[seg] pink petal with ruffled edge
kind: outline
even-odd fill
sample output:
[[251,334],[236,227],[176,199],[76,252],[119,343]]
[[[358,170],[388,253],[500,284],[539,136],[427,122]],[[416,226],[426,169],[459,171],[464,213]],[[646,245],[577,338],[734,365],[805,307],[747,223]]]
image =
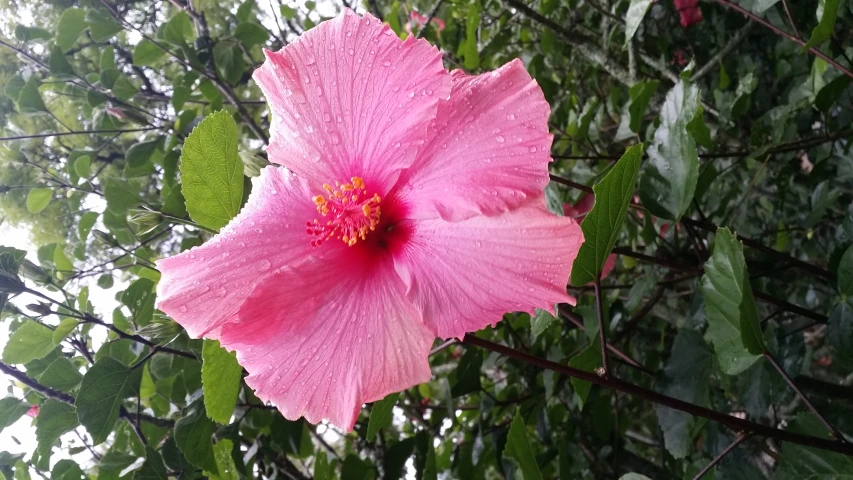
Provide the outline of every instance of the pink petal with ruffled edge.
[[384,195],[397,178],[399,171],[412,164],[418,147],[424,142],[429,124],[434,118],[439,100],[448,97],[450,90],[450,76],[443,67],[440,52],[424,40],[407,39],[402,42],[390,28],[369,14],[362,18],[346,8],[337,18],[320,24],[277,53],[266,51],[267,61],[255,71],[254,78],[264,92],[273,114],[269,157],[272,162],[282,164],[310,181],[315,188],[324,183],[344,182],[355,176],[364,178],[372,191]]
[[452,73],[453,83],[450,99],[440,104],[426,144],[413,165],[402,174],[399,196],[411,205],[413,215],[422,218],[438,215],[447,220],[461,220],[478,214],[493,215],[515,208],[541,193],[549,180],[548,167],[552,137],[548,129],[549,107],[540,88],[526,71],[520,60],[515,60],[494,71],[477,76],[469,76],[457,70]]
[[326,259],[304,264],[297,269],[286,269],[264,280],[240,308],[239,321],[224,327],[219,338],[225,348],[236,350],[239,361],[251,374],[245,379],[261,400],[273,402],[286,418],[294,420],[302,416],[314,424],[324,419],[348,431],[352,429],[363,403],[379,400],[387,395],[427,381],[431,378],[428,356],[434,337],[424,325],[419,312],[405,296],[405,289],[388,257],[378,258],[365,254],[365,250],[351,249],[342,245],[329,250]]
[[257,283],[281,266],[300,261],[313,254],[309,236],[305,232],[305,222],[317,216],[316,207],[311,200],[311,193],[304,180],[279,167],[266,167],[253,182],[253,188],[247,203],[238,214],[220,233],[204,244],[182,253],[156,262],[162,276],[157,286],[157,307],[177,321],[195,338],[207,335],[214,335],[222,324],[235,318],[238,307],[252,291]]
[[440,219],[409,221],[407,227],[412,231],[410,240],[395,257],[395,267],[408,288],[408,295],[422,311],[426,324],[437,336],[461,338],[467,332],[472,332],[500,321],[504,313],[512,311],[532,311],[534,307],[548,308],[556,303],[574,303],[574,299],[565,292],[572,264],[583,241],[580,226],[570,218],[556,216],[547,211],[542,198],[520,208],[495,217],[479,216],[453,223]]

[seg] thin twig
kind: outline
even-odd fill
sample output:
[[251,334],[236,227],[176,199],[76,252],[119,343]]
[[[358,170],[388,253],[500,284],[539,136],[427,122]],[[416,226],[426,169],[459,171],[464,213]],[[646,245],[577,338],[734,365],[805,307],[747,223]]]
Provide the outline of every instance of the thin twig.
[[763,355],[771,364],[783,378],[788,385],[805,404],[810,411],[826,426],[830,433],[830,436],[841,442],[845,442],[845,439],[842,433],[821,415],[805,394],[800,390],[787,373],[768,351],[764,351]]
[[802,38],[802,37],[797,28],[790,11],[786,0],[782,0],[781,2],[788,18],[790,24],[797,38]]
[[734,442],[732,443],[717,456],[696,475],[693,480],[699,480],[703,477],[729,453],[733,450],[741,443],[752,436],[751,432],[746,434],[741,433],[737,435],[737,436]]
[[6,141],[32,139],[40,138],[57,137],[75,135],[82,135],[115,134],[140,132],[163,129],[163,127],[144,127],[146,128],[128,129],[94,130],[90,131],[80,131],[58,132],[25,135],[5,137],[0,137],[0,141]]
[[610,372],[608,362],[608,351],[605,331],[607,327],[604,317],[603,302],[603,295],[601,288],[600,271],[594,282],[597,311],[597,315],[599,327],[600,349],[602,362],[601,371],[599,372],[603,377],[608,378]]
[[844,443],[776,428],[736,417],[728,414],[680,400],[613,377],[603,378],[594,373],[574,368],[531,355],[511,348],[467,333],[462,342],[475,346],[542,368],[641,398],[648,401],[693,415],[720,423],[737,431],[744,431],[760,436],[826,450],[846,455],[853,456],[853,444]]

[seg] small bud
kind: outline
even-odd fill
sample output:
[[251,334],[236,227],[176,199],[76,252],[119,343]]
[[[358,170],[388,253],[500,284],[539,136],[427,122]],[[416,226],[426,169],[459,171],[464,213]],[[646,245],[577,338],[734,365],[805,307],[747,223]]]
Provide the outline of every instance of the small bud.
[[129,222],[135,225],[139,228],[138,235],[143,235],[155,229],[161,222],[164,216],[159,212],[146,209],[132,209],[129,211],[130,215]]
[[32,304],[28,304],[27,309],[38,314],[43,315],[49,315],[53,313],[53,312],[49,305],[41,303],[36,303]]
[[114,247],[118,246],[118,242],[109,234],[100,230],[95,229],[92,232],[95,236],[97,238],[102,242],[109,246]]
[[24,291],[25,286],[21,280],[15,275],[6,272],[0,271],[0,294],[9,294],[13,295],[18,294]]
[[26,259],[24,259],[20,266],[19,273],[25,278],[33,281],[39,284],[44,284],[50,281],[50,276],[41,267]]
[[593,371],[600,377],[604,377],[606,374],[606,372],[604,368],[602,367],[598,367]]

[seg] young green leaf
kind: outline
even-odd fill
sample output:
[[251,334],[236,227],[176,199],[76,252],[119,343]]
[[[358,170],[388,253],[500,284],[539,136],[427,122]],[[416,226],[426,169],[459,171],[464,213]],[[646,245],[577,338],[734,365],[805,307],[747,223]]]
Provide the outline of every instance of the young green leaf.
[[40,407],[38,415],[35,422],[36,428],[36,439],[38,443],[37,451],[39,454],[39,462],[40,468],[49,466],[49,461],[51,448],[56,441],[64,434],[78,427],[78,419],[73,406],[53,399],[47,399]]
[[27,210],[31,213],[36,214],[45,209],[50,202],[53,194],[53,190],[49,188],[32,188],[28,193],[26,201]]
[[625,18],[625,44],[627,45],[636,32],[650,6],[651,6],[652,0],[631,0]]
[[841,302],[834,307],[829,317],[826,339],[840,356],[853,361],[853,298]]
[[255,45],[261,45],[265,43],[269,40],[269,32],[260,25],[254,22],[240,22],[234,32],[234,36],[238,39],[248,48],[250,48]]
[[143,39],[135,46],[132,55],[132,61],[134,66],[144,66],[153,67],[166,53],[165,51],[149,40]]
[[218,474],[218,469],[211,440],[217,426],[205,415],[203,405],[199,400],[184,410],[184,416],[175,423],[174,432],[174,438],[177,446],[189,462],[207,472]]
[[580,224],[584,234],[584,242],[573,265],[571,273],[571,283],[576,286],[581,286],[595,280],[601,273],[604,264],[614,245],[622,227],[633,192],[643,152],[643,143],[629,147],[617,163],[598,184],[593,187],[595,194],[595,202],[593,208]]
[[188,212],[193,220],[205,227],[217,230],[223,226],[238,213],[242,201],[243,187],[243,165],[237,153],[237,125],[227,112],[220,111],[206,117],[191,133],[184,144],[180,164],[182,188]]
[[242,377],[242,367],[238,364],[235,354],[228,351],[220,346],[219,342],[214,340],[205,340],[203,345],[202,354],[203,363],[202,370],[202,382],[204,394],[204,401],[206,413],[209,418],[221,424],[228,424],[236,404]]
[[43,358],[56,348],[52,340],[53,330],[35,321],[27,320],[11,334],[2,354],[2,361],[8,364],[25,364],[33,360]]
[[527,429],[525,423],[521,417],[520,409],[517,409],[510,426],[503,455],[515,461],[519,468],[525,480],[543,480],[542,474],[536,462],[536,457],[527,435]]
[[146,278],[140,278],[132,283],[121,295],[121,302],[128,307],[131,312],[133,320],[138,326],[146,326],[151,322],[153,315],[155,299],[154,286],[154,282]]
[[86,24],[84,20],[85,13],[81,8],[72,7],[64,10],[57,25],[56,30],[55,43],[59,46],[63,53],[71,49],[82,31],[86,29]]
[[[775,473],[775,480],[800,480],[804,479],[817,480],[836,480],[853,478],[853,457],[841,454],[795,444],[784,442],[782,446],[781,460]],[[801,413],[792,421],[787,426],[786,430],[822,438],[826,438],[826,429],[815,415],[808,413]]]
[[119,414],[122,400],[131,395],[134,389],[138,389],[141,369],[131,370],[112,357],[106,357],[97,361],[85,374],[75,401],[75,406],[80,423],[88,430],[95,445],[104,442],[113,430]]
[[379,431],[389,426],[393,418],[393,409],[399,396],[399,392],[388,395],[383,399],[374,403],[372,407],[368,424],[367,436],[367,440],[372,442]]
[[701,96],[699,88],[681,79],[667,94],[661,113],[661,122],[654,135],[654,139],[648,150],[649,160],[644,170],[640,183],[640,197],[644,206],[655,216],[675,220],[679,219],[686,211],[693,199],[699,174],[698,154],[695,141],[688,131],[687,126],[699,112]]
[[700,290],[705,301],[708,326],[707,338],[713,343],[716,354],[722,369],[726,374],[735,375],[745,370],[757,360],[764,349],[764,343],[743,254],[742,245],[728,229],[720,227],[717,231],[711,258],[705,264]]
[[803,48],[805,50],[818,45],[830,39],[832,36],[840,3],[840,0],[823,0],[823,8],[820,17],[819,24],[814,28],[808,41]]
[[26,413],[30,406],[29,404],[14,397],[8,397],[0,399],[0,433],[7,427],[13,424]]
[[83,376],[72,362],[68,359],[64,357],[60,357],[51,362],[38,378],[39,381],[42,385],[62,391],[69,392],[76,388],[81,383]]
[[133,476],[133,480],[167,480],[169,476],[160,453],[155,450],[150,446],[145,446],[145,461],[140,469],[134,472]]

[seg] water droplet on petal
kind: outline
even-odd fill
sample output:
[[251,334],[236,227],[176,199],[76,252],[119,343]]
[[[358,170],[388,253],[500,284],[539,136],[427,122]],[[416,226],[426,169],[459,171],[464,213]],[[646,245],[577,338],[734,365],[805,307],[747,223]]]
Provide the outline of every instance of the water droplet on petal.
[[183,313],[185,313],[187,311],[187,307],[185,305],[181,305],[179,308],[179,311]]
[[510,113],[506,116],[507,120],[514,120],[516,118],[515,114],[511,113]]
[[505,142],[505,138],[502,136],[501,135],[497,135],[495,138],[495,140],[499,143],[503,143]]
[[383,64],[385,67],[389,67],[391,66],[391,62],[386,60]]

